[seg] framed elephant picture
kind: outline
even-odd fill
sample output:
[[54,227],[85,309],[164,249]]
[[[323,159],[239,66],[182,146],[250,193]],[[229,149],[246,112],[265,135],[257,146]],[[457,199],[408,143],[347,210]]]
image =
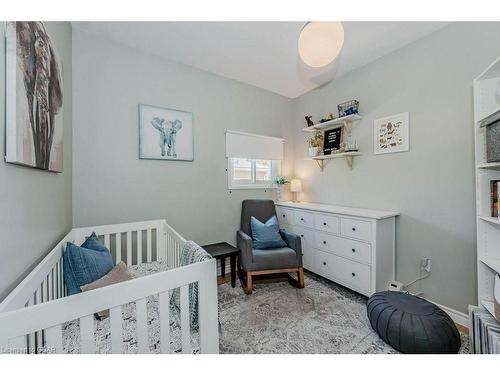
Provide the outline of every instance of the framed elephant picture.
[[139,159],[146,159],[194,161],[193,140],[193,113],[154,106],[139,104]]
[[40,169],[53,172],[63,172],[63,67],[57,51],[54,40],[50,36],[45,24],[41,22],[8,22],[6,26],[6,117],[5,158],[6,162]]

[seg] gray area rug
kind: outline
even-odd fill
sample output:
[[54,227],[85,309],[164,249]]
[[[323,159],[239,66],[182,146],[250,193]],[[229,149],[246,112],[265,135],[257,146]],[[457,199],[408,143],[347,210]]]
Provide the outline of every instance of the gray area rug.
[[[361,353],[399,353],[382,341],[372,329],[367,318],[366,309],[367,298],[313,274],[305,273],[305,289],[298,289],[285,282],[280,282],[269,284],[256,284],[252,295],[245,295],[239,282],[234,290],[228,283],[219,286],[219,300],[221,329],[220,336],[220,353],[274,353],[278,354],[293,353]],[[461,334],[462,342],[461,353],[469,353],[469,343],[468,336]]]

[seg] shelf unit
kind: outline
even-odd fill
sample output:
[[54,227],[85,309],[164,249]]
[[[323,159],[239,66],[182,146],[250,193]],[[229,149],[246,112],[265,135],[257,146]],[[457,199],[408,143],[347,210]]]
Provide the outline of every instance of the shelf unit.
[[344,158],[346,161],[350,169],[352,170],[353,164],[353,158],[357,156],[361,156],[363,154],[359,152],[342,152],[344,153],[339,153],[327,155],[322,155],[306,159],[307,160],[315,160],[322,172],[324,170],[324,166],[327,160],[342,158]]
[[[301,129],[305,132],[313,132],[319,130],[324,132],[325,131],[337,128],[344,127],[348,136],[350,136],[352,129],[352,125],[362,119],[362,116],[358,114],[353,114],[314,125]],[[322,173],[327,160],[334,159],[343,158],[352,171],[353,167],[354,157],[363,155],[362,153],[357,151],[350,152],[345,152],[326,155],[321,155],[304,160],[313,160],[317,163]]]
[[487,169],[500,170],[500,162],[492,162],[488,163],[482,163],[477,165],[477,168],[482,169]]
[[341,127],[346,126],[350,126],[354,122],[361,120],[363,117],[358,114],[350,115],[338,118],[321,123],[320,123],[301,129],[305,132],[313,132],[317,130],[323,130],[323,131]]
[[500,218],[491,217],[490,198],[490,180],[500,180],[500,162],[486,162],[486,128],[483,121],[500,110],[500,57],[474,80],[474,131],[475,139],[476,195],[477,247],[477,271],[478,305],[482,306],[494,317],[494,279],[496,274],[500,272]]

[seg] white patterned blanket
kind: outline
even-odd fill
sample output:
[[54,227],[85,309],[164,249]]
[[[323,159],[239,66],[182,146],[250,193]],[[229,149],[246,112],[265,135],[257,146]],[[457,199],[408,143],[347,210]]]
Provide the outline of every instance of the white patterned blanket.
[[[123,348],[122,353],[137,353],[136,322],[135,303],[130,303],[122,306],[122,328]],[[158,299],[158,295],[147,297],[147,315],[149,347],[151,353],[159,353],[161,349]],[[94,319],[96,353],[102,354],[111,352],[110,318],[106,318],[102,320]],[[74,320],[63,325],[63,352],[68,353],[80,353],[80,337],[79,320]],[[170,302],[170,351],[175,353],[182,351],[181,340],[180,317],[178,309]],[[135,278],[145,276],[151,274],[168,270],[166,263],[160,260],[154,262],[131,266],[127,268]],[[199,353],[199,336],[197,331],[191,331],[191,347],[193,353]]]

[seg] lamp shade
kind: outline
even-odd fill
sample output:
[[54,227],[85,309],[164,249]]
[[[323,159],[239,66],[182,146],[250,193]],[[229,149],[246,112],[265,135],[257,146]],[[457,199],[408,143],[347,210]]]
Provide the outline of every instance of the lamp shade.
[[316,68],[324,67],[334,61],[341,51],[344,41],[344,30],[341,22],[308,22],[303,28],[299,36],[298,43],[298,51],[300,56],[304,63],[311,67]]
[[293,179],[291,180],[290,191],[294,193],[298,193],[302,192],[302,187],[301,180],[297,179]]

